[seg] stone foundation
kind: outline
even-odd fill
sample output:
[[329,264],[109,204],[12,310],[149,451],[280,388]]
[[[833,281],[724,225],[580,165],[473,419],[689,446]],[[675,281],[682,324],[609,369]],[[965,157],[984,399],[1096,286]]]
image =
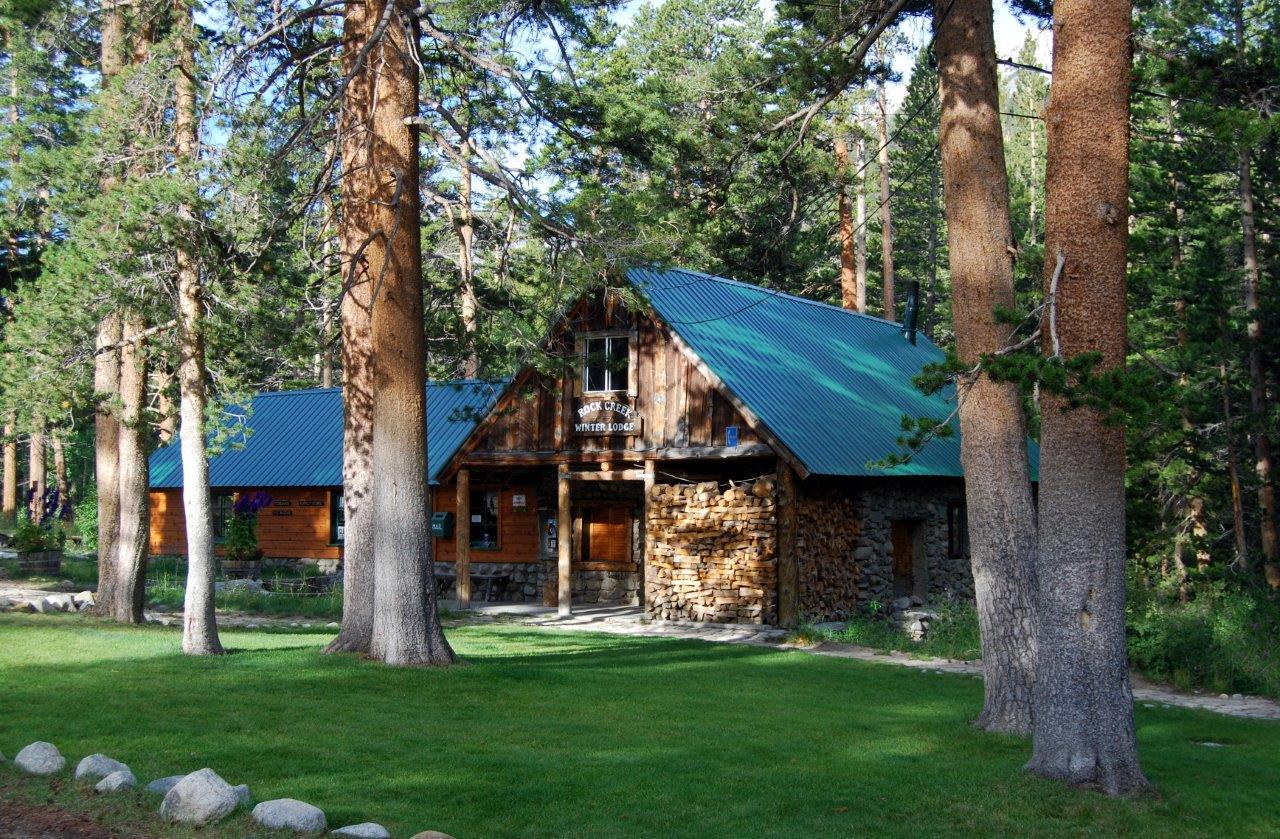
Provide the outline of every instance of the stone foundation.
[[645,591],[646,613],[653,618],[671,620],[763,623],[776,623],[777,558],[776,478],[769,476],[748,484],[722,489],[714,481],[695,484],[654,484],[649,497]]

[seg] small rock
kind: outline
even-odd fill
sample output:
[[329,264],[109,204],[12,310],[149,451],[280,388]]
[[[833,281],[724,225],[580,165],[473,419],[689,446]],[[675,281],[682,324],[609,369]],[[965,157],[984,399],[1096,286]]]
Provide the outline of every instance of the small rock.
[[1229,698],[1228,694],[1223,693],[1219,695],[1219,699],[1225,700]]
[[325,832],[327,828],[327,821],[323,811],[314,806],[298,800],[285,798],[261,802],[253,808],[252,817],[256,823],[267,829],[288,830],[298,833],[313,835]]
[[127,765],[99,753],[84,758],[79,762],[75,771],[76,780],[89,779],[101,779],[115,772],[128,769]]
[[19,602],[7,596],[0,596],[0,612],[8,611],[17,607],[18,603]]
[[130,789],[136,787],[136,778],[128,768],[124,768],[108,775],[95,785],[95,790],[99,793],[108,794]]
[[1209,741],[1205,741],[1198,744],[1204,747],[1219,748],[1224,745],[1221,743]]
[[184,777],[166,793],[159,815],[168,820],[198,825],[210,824],[220,820],[235,810],[239,801],[232,787],[210,769],[205,768]]
[[96,606],[96,598],[93,591],[85,590],[73,596],[74,603],[82,610]]
[[390,839],[391,834],[386,828],[379,824],[371,822],[367,822],[334,829],[330,835],[350,837],[357,839]]
[[908,609],[913,605],[911,597],[902,597],[892,602],[891,606],[894,611],[902,611]]
[[[340,624],[337,622],[328,622],[325,626],[332,629],[340,628]],[[371,824],[373,823],[368,823]]]
[[65,769],[66,761],[57,748],[48,742],[38,741],[25,746],[16,756],[14,762],[19,769],[29,774],[40,775],[52,775]]
[[431,830],[416,833],[411,839],[455,839],[450,835],[442,832]]
[[63,612],[76,611],[76,605],[74,596],[70,594],[50,594],[44,598],[45,602],[51,605],[54,610]]
[[1244,698],[1242,694],[1238,693],[1236,693],[1231,695],[1231,699],[1236,700],[1241,700]]
[[251,791],[247,784],[241,784],[233,787],[233,791],[236,795],[240,805],[247,805],[251,800]]
[[160,778],[153,781],[145,787],[145,791],[151,793],[165,795],[185,777],[185,775],[174,775]]

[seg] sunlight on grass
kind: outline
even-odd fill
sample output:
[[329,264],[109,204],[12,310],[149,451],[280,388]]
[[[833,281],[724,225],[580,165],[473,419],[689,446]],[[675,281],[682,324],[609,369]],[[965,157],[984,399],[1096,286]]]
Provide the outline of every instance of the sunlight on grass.
[[[1279,780],[1280,726],[1192,712],[1138,709],[1144,762],[1164,797],[1124,803],[1075,792],[1021,774],[1028,745],[1017,738],[985,736],[968,726],[982,699],[978,680],[786,651],[670,640],[544,631],[514,626],[466,627],[448,633],[465,664],[451,669],[395,671],[349,656],[320,656],[325,632],[227,631],[223,637],[233,654],[219,659],[182,658],[175,629],[119,629],[82,616],[5,616],[0,619],[0,750],[11,755],[28,741],[48,738],[73,759],[98,750],[127,761],[143,780],[210,765],[231,781],[249,783],[258,799],[293,796],[324,807],[333,824],[374,819],[403,835],[429,827],[468,836],[825,836],[869,832],[898,836],[926,833],[1151,834],[1206,830],[1255,836],[1280,830],[1280,819],[1269,803]],[[1196,745],[1206,740],[1231,744],[1215,750]],[[0,798],[8,786],[0,769]]]

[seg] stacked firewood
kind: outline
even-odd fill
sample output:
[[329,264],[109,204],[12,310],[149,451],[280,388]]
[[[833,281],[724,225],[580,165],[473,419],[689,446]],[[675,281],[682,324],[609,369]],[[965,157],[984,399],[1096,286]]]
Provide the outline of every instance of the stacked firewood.
[[769,475],[752,482],[722,489],[714,482],[691,484],[655,484],[651,489],[648,506],[645,601],[651,618],[674,620],[759,623],[773,621],[776,614],[777,552],[776,479]]
[[797,507],[796,551],[798,568],[799,609],[802,616],[809,621],[835,621],[848,619],[856,609],[860,598],[861,571],[856,553],[861,531],[857,506],[847,494],[832,490],[820,491],[802,497]]

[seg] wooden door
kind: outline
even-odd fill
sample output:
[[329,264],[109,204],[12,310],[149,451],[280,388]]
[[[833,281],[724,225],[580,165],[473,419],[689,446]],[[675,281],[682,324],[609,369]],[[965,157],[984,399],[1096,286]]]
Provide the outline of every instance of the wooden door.
[[585,511],[584,522],[585,547],[584,558],[587,562],[626,565],[632,561],[631,549],[632,511],[630,506],[618,505],[594,508]]
[[893,591],[895,598],[914,594],[915,537],[917,526],[915,522],[904,520],[893,520],[891,524],[891,531],[893,570]]

